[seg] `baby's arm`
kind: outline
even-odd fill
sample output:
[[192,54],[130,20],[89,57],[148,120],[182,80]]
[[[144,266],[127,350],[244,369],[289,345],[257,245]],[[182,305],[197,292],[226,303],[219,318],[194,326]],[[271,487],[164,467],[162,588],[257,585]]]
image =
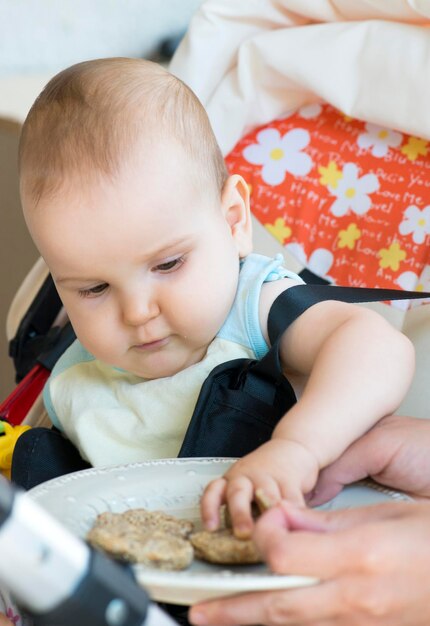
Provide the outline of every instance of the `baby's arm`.
[[368,308],[329,300],[315,305],[300,316],[283,336],[281,344],[281,358],[285,370],[298,372],[309,377],[301,397],[275,429],[272,437],[295,441],[304,446],[317,461],[319,469],[325,467],[339,457],[349,445],[368,430],[381,418],[394,412],[404,398],[412,380],[415,358],[413,345],[408,338],[398,331],[381,316]]
[[[409,340],[394,328],[381,316],[366,308],[329,300],[313,306],[299,317],[284,334],[281,344],[281,359],[286,373],[297,373],[308,377],[302,396],[281,420],[275,430],[271,440],[236,463],[222,479],[212,482],[202,500],[202,517],[209,527],[215,527],[218,521],[218,509],[221,502],[228,501],[235,529],[240,534],[248,534],[252,527],[248,506],[257,488],[262,488],[274,501],[282,497],[303,503],[303,495],[311,491],[316,483],[319,471],[337,459],[350,444],[386,415],[391,414],[398,406],[408,390],[414,370],[414,350]],[[262,328],[267,327],[267,316],[272,302],[283,289],[280,281],[264,285],[260,307]]]

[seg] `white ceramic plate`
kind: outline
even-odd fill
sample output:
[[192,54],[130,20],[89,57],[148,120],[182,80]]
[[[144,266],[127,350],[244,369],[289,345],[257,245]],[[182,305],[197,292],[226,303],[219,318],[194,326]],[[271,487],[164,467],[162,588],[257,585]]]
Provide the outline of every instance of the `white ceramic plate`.
[[[121,512],[127,509],[141,507],[153,510],[162,510],[177,516],[190,519],[200,526],[199,501],[205,485],[211,480],[223,474],[232,463],[232,459],[210,458],[196,459],[172,459],[151,461],[102,469],[91,469],[71,474],[52,480],[30,490],[28,494],[76,535],[84,538],[98,514],[104,511]],[[135,567],[137,578],[155,600],[187,605],[212,597],[235,594],[240,592],[295,587],[314,584],[319,581],[313,578],[300,576],[282,576],[271,574],[264,565],[252,566],[217,566],[195,560],[188,570],[181,572],[165,572],[139,565]],[[405,495],[369,484],[351,485],[323,508],[346,508],[371,504],[392,500],[410,500]]]

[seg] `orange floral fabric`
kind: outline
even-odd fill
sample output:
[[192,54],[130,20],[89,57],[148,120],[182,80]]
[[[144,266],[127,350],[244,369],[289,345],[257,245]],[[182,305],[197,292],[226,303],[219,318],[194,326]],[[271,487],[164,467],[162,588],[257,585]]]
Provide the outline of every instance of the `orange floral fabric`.
[[[430,145],[428,141],[376,125],[348,118],[329,105],[308,105],[265,126],[255,129],[239,142],[226,159],[230,171],[242,175],[250,185],[252,213],[304,266],[337,285],[384,287],[430,291]],[[405,303],[397,302],[394,306],[405,307]]]

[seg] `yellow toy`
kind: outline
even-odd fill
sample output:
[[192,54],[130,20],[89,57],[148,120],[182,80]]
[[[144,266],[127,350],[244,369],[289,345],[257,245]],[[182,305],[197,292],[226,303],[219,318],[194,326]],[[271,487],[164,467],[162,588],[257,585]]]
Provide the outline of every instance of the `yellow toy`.
[[5,421],[0,421],[0,472],[9,479],[11,478],[11,469],[13,452],[17,441],[21,434],[31,427],[27,425],[21,425],[13,426]]

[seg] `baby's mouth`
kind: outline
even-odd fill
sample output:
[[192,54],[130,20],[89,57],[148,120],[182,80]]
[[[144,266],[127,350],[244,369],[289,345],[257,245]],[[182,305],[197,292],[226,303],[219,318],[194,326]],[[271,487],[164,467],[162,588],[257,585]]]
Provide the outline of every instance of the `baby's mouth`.
[[134,345],[133,348],[143,351],[150,351],[157,350],[165,346],[169,341],[169,337],[164,337],[166,338],[159,339],[149,342]]

